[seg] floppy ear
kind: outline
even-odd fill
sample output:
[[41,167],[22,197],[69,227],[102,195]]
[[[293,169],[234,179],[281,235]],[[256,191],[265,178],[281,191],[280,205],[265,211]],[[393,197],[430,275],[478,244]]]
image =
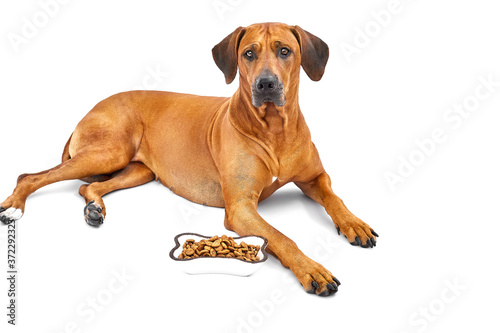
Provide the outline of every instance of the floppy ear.
[[310,79],[314,81],[319,81],[323,75],[329,55],[329,50],[328,45],[319,38],[297,26],[293,26],[291,29],[298,41],[301,48],[301,64],[304,70]]
[[245,29],[239,26],[234,32],[230,34],[212,49],[212,54],[215,62],[219,69],[224,73],[226,82],[228,84],[232,82],[236,76],[238,59],[238,54],[237,54],[239,43],[244,34]]

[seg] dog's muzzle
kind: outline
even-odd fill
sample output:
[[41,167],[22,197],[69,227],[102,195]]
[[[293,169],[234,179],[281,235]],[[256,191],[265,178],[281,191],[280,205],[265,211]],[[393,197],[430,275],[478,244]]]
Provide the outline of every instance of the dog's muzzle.
[[263,72],[254,82],[252,86],[252,104],[256,107],[260,107],[263,103],[267,102],[271,102],[278,106],[282,106],[286,103],[286,98],[284,92],[283,83],[279,80],[277,76],[270,73]]

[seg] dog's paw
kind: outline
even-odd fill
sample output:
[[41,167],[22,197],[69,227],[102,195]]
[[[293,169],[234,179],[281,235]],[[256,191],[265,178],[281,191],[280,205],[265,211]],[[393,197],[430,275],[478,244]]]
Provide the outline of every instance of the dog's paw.
[[23,215],[23,211],[20,209],[12,207],[6,209],[1,206],[0,207],[0,221],[5,224],[9,224],[20,219]]
[[339,235],[341,233],[347,238],[351,245],[358,246],[365,248],[373,248],[376,244],[377,239],[376,238],[380,236],[367,224],[358,218],[354,217],[350,219],[340,222],[336,224],[336,228]]
[[302,285],[306,292],[311,294],[315,294],[319,296],[330,296],[334,294],[338,291],[338,286],[340,286],[340,281],[336,278],[326,269],[320,264],[308,258],[308,264],[303,268],[299,269],[297,273],[294,272],[297,277]]
[[97,227],[104,223],[104,216],[102,213],[102,208],[97,204],[93,202],[95,201],[90,201],[84,208],[84,215],[86,223],[94,227]]

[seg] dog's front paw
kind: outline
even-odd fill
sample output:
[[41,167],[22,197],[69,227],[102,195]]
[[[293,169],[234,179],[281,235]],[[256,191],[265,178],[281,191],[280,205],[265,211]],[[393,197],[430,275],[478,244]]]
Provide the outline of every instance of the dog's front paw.
[[5,224],[9,224],[20,219],[22,217],[23,213],[21,209],[16,208],[12,207],[8,208],[7,209],[1,206],[0,207],[0,221]]
[[329,296],[335,294],[338,290],[338,286],[340,286],[340,281],[336,278],[326,269],[320,264],[308,258],[307,257],[306,263],[301,265],[301,267],[293,269],[294,273],[307,293],[315,294],[319,296]]
[[93,202],[95,201],[91,201],[85,206],[84,211],[84,215],[86,223],[94,227],[97,227],[104,223],[104,216],[102,213],[102,208],[97,204]]
[[376,246],[377,237],[379,236],[370,226],[357,217],[353,216],[354,217],[340,221],[335,224],[337,230],[339,234],[341,233],[347,238],[351,245],[358,246],[365,248],[371,248]]

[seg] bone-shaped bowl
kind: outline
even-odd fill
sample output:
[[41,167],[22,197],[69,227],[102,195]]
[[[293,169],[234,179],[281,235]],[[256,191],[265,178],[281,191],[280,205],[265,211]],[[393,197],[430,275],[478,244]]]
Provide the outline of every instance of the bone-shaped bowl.
[[265,250],[267,246],[268,242],[264,237],[258,236],[233,237],[233,239],[239,243],[244,242],[255,246],[260,245],[260,249],[258,253],[260,261],[244,261],[236,258],[220,257],[203,257],[184,259],[178,258],[182,251],[182,247],[187,239],[194,239],[197,243],[201,240],[211,238],[211,236],[205,236],[194,233],[182,233],[174,237],[175,246],[169,253],[171,259],[175,261],[181,270],[189,274],[225,274],[241,276],[248,276],[252,274],[266,262],[268,258],[268,254]]

